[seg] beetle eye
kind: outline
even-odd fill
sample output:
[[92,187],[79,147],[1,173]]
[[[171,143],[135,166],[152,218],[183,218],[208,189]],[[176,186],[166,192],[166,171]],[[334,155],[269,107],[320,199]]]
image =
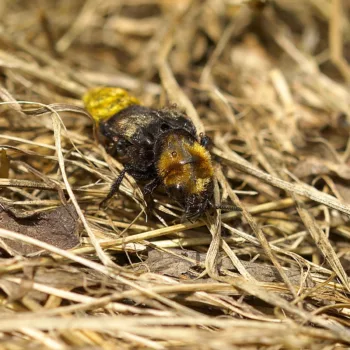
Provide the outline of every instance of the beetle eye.
[[171,154],[174,159],[177,155],[177,152],[175,151],[174,150]]

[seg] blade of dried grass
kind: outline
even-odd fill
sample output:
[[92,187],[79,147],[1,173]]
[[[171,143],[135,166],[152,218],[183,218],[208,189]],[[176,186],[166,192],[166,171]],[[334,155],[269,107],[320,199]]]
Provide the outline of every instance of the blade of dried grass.
[[[197,112],[189,98],[186,95],[179,86],[167,61],[168,55],[174,44],[174,35],[175,27],[178,23],[179,19],[186,13],[187,5],[183,10],[176,14],[174,19],[169,28],[168,34],[166,35],[158,54],[158,66],[162,84],[166,91],[172,101],[176,101],[180,107],[185,108],[186,112],[193,122],[196,128],[198,133],[204,133],[204,127]],[[189,2],[188,6],[191,4]]]
[[104,252],[99,244],[84,215],[80,208],[75,196],[71,188],[66,174],[65,167],[65,163],[63,155],[61,148],[61,120],[57,112],[53,111],[52,118],[56,148],[61,174],[66,187],[66,189],[78,215],[83,224],[84,227],[89,236],[90,240],[94,247],[98,256],[105,266],[113,266],[113,268],[119,269],[119,266],[112,262],[110,258]]
[[0,99],[4,101],[5,103],[9,104],[9,107],[15,110],[20,113],[23,113],[20,105],[14,97],[9,93],[7,89],[6,89],[0,85]]
[[237,195],[233,191],[229,185],[221,169],[217,168],[216,174],[220,182],[223,183],[231,200],[233,201],[234,205],[242,209],[243,216],[246,220],[251,228],[258,239],[264,251],[267,256],[271,261],[278,271],[283,280],[291,293],[295,298],[297,297],[296,292],[293,286],[278,260],[270,246],[270,245],[263,232],[256,222],[253,217],[242,204]]
[[[283,249],[271,243],[270,244],[271,249],[275,251],[276,252],[286,255],[292,258],[293,260],[302,262],[304,265],[308,266],[312,266],[314,269],[327,274],[331,274],[331,271],[325,268],[307,260],[303,258],[299,255],[295,253]],[[258,239],[242,231],[236,229],[224,223],[223,226],[230,231],[241,237],[245,239],[252,244],[260,246],[260,243]]]
[[[117,269],[118,275],[114,273],[112,268],[108,266],[108,267],[76,255],[71,252],[63,250],[46,243],[30,237],[0,228],[0,237],[21,241],[28,244],[31,244],[73,261],[83,265],[99,272],[135,289],[143,295],[153,298],[184,314],[192,316],[199,316],[201,314],[180,304],[161,296],[149,289],[140,286],[132,281],[132,275],[129,276],[123,269]],[[125,276],[130,277],[129,281]]]
[[125,339],[138,344],[144,347],[147,347],[153,349],[157,349],[161,350],[166,349],[166,347],[156,342],[137,335],[133,334],[130,332],[123,331],[119,331],[117,332],[120,337],[125,338]]
[[[124,238],[120,238],[106,242],[100,244],[102,247],[107,248],[113,246],[122,245],[128,243],[137,242],[163,236],[168,234],[175,233],[188,230],[195,228],[201,227],[206,224],[202,221],[198,221],[194,223],[190,223],[178,224],[142,233],[129,236]],[[284,199],[284,200],[258,205],[249,209],[249,213],[256,214],[261,213],[267,211],[280,209],[289,207],[295,204],[292,199]],[[241,214],[236,211],[231,212],[220,215],[222,220],[230,220],[237,217]],[[82,248],[77,248],[74,252],[78,254],[88,253],[92,251],[91,247],[84,247]]]
[[[116,292],[100,298],[96,298],[92,301],[74,305],[64,306],[51,310],[42,310],[37,312],[37,315],[41,315],[45,316],[49,315],[66,314],[78,311],[91,310],[102,307],[110,308],[113,309],[116,300],[132,299],[141,297],[145,294],[137,290],[130,290],[132,291],[120,292]],[[199,292],[226,292],[237,293],[237,291],[230,285],[226,283],[192,283],[190,284],[178,284],[161,286],[157,286],[149,288],[150,292],[161,294],[172,294],[176,293],[181,294],[185,294]],[[166,311],[154,310],[149,310],[149,313],[153,315],[159,316]],[[125,305],[121,304],[114,308],[121,312],[127,310]],[[168,311],[169,315],[173,316],[174,312]],[[120,309],[123,307],[124,305],[124,309]],[[147,313],[147,310],[143,311]]]
[[328,238],[323,230],[319,226],[312,215],[302,203],[298,201],[298,198],[294,198],[296,199],[298,213],[303,221],[305,226],[309,232],[315,242],[317,246],[321,251],[336,274],[342,282],[346,289],[350,292],[350,286],[348,277],[343,267]]
[[202,71],[200,80],[203,85],[209,84],[210,86],[212,85],[211,72],[215,64],[233,35],[237,35],[250,23],[251,19],[251,12],[248,7],[243,6],[239,8],[239,14],[233,18],[230,24],[225,30],[215,48],[208,61],[208,62]]
[[1,50],[0,51],[0,66],[7,68],[14,69],[25,73],[43,81],[50,83],[62,89],[71,93],[75,96],[80,98],[86,91],[86,88],[62,75],[58,75],[57,72],[52,69],[44,68],[38,66],[34,64],[29,63]]
[[49,349],[60,350],[65,350],[67,349],[66,345],[62,342],[56,339],[55,340],[53,336],[50,336],[46,334],[42,331],[34,329],[27,327],[25,327],[19,330],[22,332],[32,338],[37,340]]
[[235,168],[243,172],[251,175],[258,178],[262,181],[279,188],[308,198],[319,203],[323,204],[332,208],[340,211],[350,216],[350,206],[340,201],[334,197],[330,195],[324,193],[306,184],[296,184],[287,182],[276,177],[270,175],[254,167],[248,162],[240,159],[218,149],[214,148],[213,152],[227,163],[231,165]]
[[75,21],[71,23],[71,25],[64,35],[57,41],[56,45],[56,49],[60,54],[67,50],[76,38],[79,35],[84,32],[86,27],[89,22],[93,22],[95,17],[97,13],[96,9],[100,8],[103,0],[87,0],[84,4],[80,12],[75,19]]
[[342,0],[332,0],[332,10],[330,18],[329,29],[329,34],[330,52],[332,61],[336,64],[338,68],[349,84],[350,82],[350,66],[346,60],[343,55],[343,34],[342,25],[345,19],[343,15],[344,11],[342,8]]
[[[159,339],[176,339],[191,343],[197,341],[204,336],[208,340],[213,337],[213,333],[193,328],[199,326],[217,327],[221,330],[226,330],[232,333],[230,341],[241,344],[261,342],[261,332],[264,332],[267,343],[277,336],[278,340],[288,334],[297,337],[304,335],[319,339],[335,339],[343,341],[331,332],[307,327],[303,327],[286,323],[267,323],[267,322],[220,319],[177,317],[179,318],[147,317],[115,317],[111,316],[93,317],[77,317],[73,319],[69,318],[53,317],[41,317],[34,320],[31,315],[30,317],[14,318],[9,318],[6,320],[0,320],[0,331],[14,331],[29,325],[35,329],[46,330],[75,330],[79,329],[94,330],[104,333],[115,330],[129,332],[132,328],[133,334]],[[167,332],[164,331],[164,326],[167,326]],[[216,339],[220,339],[219,333]],[[251,332],[246,333],[250,328]],[[247,335],[250,335],[248,342]],[[231,331],[235,328],[235,332]]]

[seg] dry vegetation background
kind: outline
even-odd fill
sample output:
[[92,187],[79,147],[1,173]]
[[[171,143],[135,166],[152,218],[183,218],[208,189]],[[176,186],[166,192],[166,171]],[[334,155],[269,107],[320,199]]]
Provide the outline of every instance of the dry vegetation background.
[[[350,139],[350,43],[349,2],[336,0],[276,0],[267,2],[235,0],[85,0],[29,1],[1,0],[0,5],[0,128],[1,191],[0,234],[3,249],[0,262],[0,349],[224,349],[346,349],[350,344],[350,244]],[[128,89],[148,106],[162,106],[175,103],[191,117],[199,131],[204,131],[213,138],[219,201],[240,206],[243,212],[216,213],[194,223],[181,223],[181,210],[162,193],[156,193],[156,215],[146,217],[141,191],[130,177],[123,181],[120,194],[111,201],[106,211],[98,207],[121,168],[94,140],[92,122],[82,108],[81,95],[89,88],[97,85],[118,86]]]

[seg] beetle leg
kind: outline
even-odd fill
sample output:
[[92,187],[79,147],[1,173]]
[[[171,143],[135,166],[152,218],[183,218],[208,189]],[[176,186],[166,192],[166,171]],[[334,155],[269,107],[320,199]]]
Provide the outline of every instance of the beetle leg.
[[120,173],[116,180],[113,182],[107,195],[100,204],[100,208],[105,206],[105,205],[118,191],[121,183],[127,171],[125,168],[120,172]]

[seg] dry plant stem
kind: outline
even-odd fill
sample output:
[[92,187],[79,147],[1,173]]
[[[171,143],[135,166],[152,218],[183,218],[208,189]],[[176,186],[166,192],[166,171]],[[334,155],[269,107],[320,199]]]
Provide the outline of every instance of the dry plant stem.
[[15,110],[20,113],[22,113],[22,110],[20,105],[14,97],[4,88],[0,86],[0,97],[6,104],[9,103],[9,107]]
[[59,350],[63,350],[67,349],[67,348],[64,343],[50,337],[46,334],[40,330],[34,329],[27,327],[25,327],[19,330],[22,331],[22,332],[32,338],[37,340],[49,349]]
[[[348,49],[350,4],[345,0],[266,1],[262,0],[116,0],[40,1],[40,8],[33,2],[2,0],[0,4],[1,23],[0,28],[0,140],[8,158],[2,173],[0,202],[23,218],[30,214],[39,214],[60,205],[59,190],[68,201],[72,191],[93,235],[94,243],[84,229],[79,249],[64,251],[14,233],[0,231],[1,239],[8,245],[39,245],[40,254],[0,259],[2,317],[0,324],[1,349],[26,349],[31,347],[70,350],[78,348],[129,349],[270,349],[346,348],[350,343],[349,260],[348,193],[350,141],[348,137],[350,108]],[[169,227],[162,227],[155,217],[138,217],[144,201],[133,179],[126,178],[107,212],[98,210],[98,205],[122,167],[91,139],[93,124],[83,110],[81,98],[87,87],[97,85],[115,86],[130,89],[149,107],[171,102],[186,110],[198,129],[213,137],[215,147],[213,156],[229,168],[220,182],[223,203],[227,200],[231,183],[241,183],[240,189],[257,190],[254,197],[236,193],[249,213],[230,212],[193,223],[173,224],[169,217],[179,220],[179,208],[161,193],[155,194],[155,207]],[[273,264],[272,254],[288,277],[296,294],[295,299]],[[104,265],[96,252],[96,240],[101,252],[122,266]],[[64,123],[52,127],[53,110]],[[38,17],[41,8],[50,22],[50,27]],[[52,46],[58,44],[63,51],[56,53]],[[42,109],[34,101],[46,102]],[[223,158],[214,154],[220,150]]]
[[236,120],[231,108],[228,103],[224,95],[214,83],[211,72],[214,66],[228,42],[232,36],[236,35],[241,32],[243,28],[249,24],[250,20],[250,15],[249,10],[245,9],[240,9],[240,14],[231,23],[225,31],[214,50],[207,64],[204,68],[201,75],[200,82],[201,86],[205,86],[208,90],[210,97],[213,101],[217,107],[220,112],[225,116],[232,127],[236,127]]
[[8,34],[4,33],[0,28],[0,40],[9,46],[13,46],[19,49],[20,50],[28,53],[40,62],[50,65],[54,62],[55,64],[56,62],[50,55],[45,52],[39,50],[21,39],[17,40],[12,36]]
[[[206,224],[202,221],[197,221],[199,222],[191,223],[179,224],[159,229],[136,235],[126,237],[123,242],[137,242],[138,240],[154,238],[162,236],[167,234],[174,233],[191,229],[200,227]],[[270,205],[263,204],[249,209],[249,213],[256,214],[261,213],[267,211],[281,209],[289,207],[293,205],[292,200],[289,199],[270,203]],[[236,211],[235,211],[227,213],[221,215],[221,220],[225,221],[233,219],[238,217],[242,214]],[[121,239],[117,239],[119,240],[114,240],[115,244],[121,244]],[[108,245],[114,243],[112,242],[108,242]],[[107,243],[106,245],[102,245],[107,248]]]
[[213,152],[227,163],[231,165],[235,168],[243,172],[251,175],[258,178],[262,181],[279,188],[308,198],[319,203],[323,204],[332,208],[340,211],[350,216],[350,206],[341,202],[334,197],[319,191],[316,189],[306,184],[293,184],[280,179],[276,177],[270,175],[254,167],[246,161],[241,161],[236,157],[232,157],[227,153],[215,148]]
[[[206,270],[210,277],[222,282],[228,283],[236,288],[240,289],[249,294],[251,294],[265,301],[266,302],[279,307],[295,315],[297,315],[307,322],[314,322],[319,325],[333,330],[335,332],[341,337],[345,337],[350,340],[350,332],[343,328],[338,324],[334,325],[327,321],[311,319],[309,314],[301,309],[291,305],[283,299],[277,296],[273,296],[264,290],[257,284],[238,278],[225,277],[219,276],[216,265],[217,261],[216,258],[218,254],[220,245],[220,219],[217,215],[213,218],[207,215],[208,227],[212,235],[212,240],[207,253],[205,264]],[[286,284],[293,289],[290,282],[286,276]],[[218,196],[218,190],[214,195]],[[291,294],[295,295],[295,292]]]
[[313,322],[318,325],[325,328],[333,331],[345,341],[350,341],[350,332],[339,324],[335,324],[323,319],[317,319],[310,317],[309,313],[291,305],[283,299],[276,295],[272,295],[262,289],[257,285],[242,279],[235,279],[224,277],[217,276],[219,277],[217,278],[223,282],[229,283],[236,288],[243,290],[244,292],[255,296],[263,300],[284,310],[300,317],[306,322]]
[[45,82],[50,83],[71,93],[80,98],[86,91],[86,88],[75,82],[74,82],[66,77],[59,75],[52,69],[42,68],[33,64],[28,63],[13,56],[6,52],[0,50],[0,66],[5,67],[23,72],[41,80]]
[[237,195],[236,195],[228,184],[221,169],[219,167],[217,170],[217,175],[220,182],[224,184],[229,196],[233,202],[236,206],[242,209],[243,216],[247,221],[249,225],[258,239],[264,251],[267,256],[271,261],[278,271],[289,290],[296,299],[297,295],[293,286],[282,267],[278,261],[270,246],[270,245],[261,229],[256,222],[253,217],[246,209],[242,204]]
[[56,46],[56,50],[60,53],[62,53],[67,50],[77,36],[83,32],[87,24],[91,21],[93,21],[93,17],[94,17],[96,13],[96,9],[99,8],[102,2],[101,0],[95,1],[97,0],[89,0],[85,2],[85,3],[79,14],[69,29],[57,42]]
[[[316,316],[310,316],[310,314],[300,309],[293,306],[283,299],[266,291],[256,284],[252,283],[241,278],[229,278],[219,276],[211,264],[210,269],[210,273],[214,275],[219,280],[229,284],[236,288],[240,289],[265,301],[266,302],[284,309],[284,310],[302,318],[306,322],[312,322],[320,326],[331,330],[337,334],[342,340],[350,342],[350,332],[340,326],[340,325],[329,322]],[[32,238],[16,233],[2,229],[0,229],[0,236],[4,238],[15,239],[46,249],[54,253],[62,256],[90,267],[137,289],[146,295],[160,300],[164,303],[168,304],[175,308],[193,316],[198,316],[200,315],[164,298],[150,290],[142,288],[134,283],[127,280],[123,277],[116,275],[104,266],[74,255],[73,254]],[[210,254],[215,254],[215,258],[219,247],[217,240],[213,240],[215,245]]]
[[316,244],[326,258],[331,267],[338,277],[342,282],[348,291],[350,291],[349,279],[341,263],[332,246],[324,232],[317,223],[313,216],[309,212],[301,202],[299,202],[297,197],[297,195],[295,199],[297,204],[297,209],[300,216],[303,221],[305,226],[310,233]]
[[39,14],[39,16],[40,22],[44,33],[46,37],[47,45],[48,46],[51,53],[54,57],[59,57],[59,55],[55,47],[55,36],[52,30],[52,27],[49,19],[46,13],[42,8]]
[[[104,307],[108,309],[113,309],[117,300],[130,299],[138,298],[143,296],[143,294],[136,290],[129,291],[118,293],[113,293],[107,296],[99,298],[94,298],[93,301],[67,306],[62,306],[54,310],[41,310],[36,313],[45,316],[50,316],[62,314],[67,314],[78,311],[91,310],[97,308]],[[161,294],[182,293],[186,294],[199,291],[202,293],[207,292],[238,292],[232,288],[232,286],[226,283],[203,283],[205,284],[197,283],[192,284],[181,284],[157,287],[158,286],[149,289],[155,293]],[[114,309],[117,311],[125,311],[125,306],[121,304],[122,305]],[[168,312],[168,316],[174,316],[174,313]],[[159,313],[165,313],[165,311],[152,311]],[[124,310],[120,308],[124,306]]]
[[[159,55],[159,59],[158,63],[160,76],[163,84],[167,90],[168,94],[184,106],[188,114],[196,127],[198,133],[204,133],[204,127],[198,115],[196,110],[190,101],[180,88],[177,83],[167,62],[168,55],[173,45],[174,28],[171,29],[166,37]],[[211,271],[216,269],[216,259],[220,243],[220,216],[217,215],[215,224],[208,218],[207,226],[211,233],[213,238],[208,251],[206,261],[206,269],[210,276],[216,275]]]
[[185,109],[188,115],[193,122],[196,128],[198,133],[204,133],[204,127],[201,121],[197,112],[192,103],[186,95],[181,89],[177,82],[167,61],[168,56],[170,51],[173,46],[174,26],[177,25],[178,18],[179,18],[184,14],[182,13],[177,15],[169,29],[168,33],[165,38],[159,53],[158,60],[159,73],[161,78],[162,84],[171,100],[172,101],[176,101],[179,106]]
[[[45,148],[52,150],[55,150],[55,146],[53,146],[36,142],[32,142],[28,140],[22,139],[24,138],[13,137],[9,135],[0,134],[0,138],[8,139],[9,140],[13,140],[24,144],[33,145]],[[81,156],[83,155],[78,152],[72,152],[72,156],[73,155],[81,159],[87,160],[92,162],[103,167],[106,167],[106,162],[104,162],[90,156],[85,156],[87,155]],[[63,149],[62,148],[62,152],[66,154],[70,151]],[[58,160],[57,159],[57,158],[48,157],[48,159]],[[25,151],[29,154],[31,154],[30,151]],[[21,103],[26,103],[22,101]],[[24,180],[22,181],[26,181],[28,180]],[[9,148],[9,146],[6,147]]]
[[55,143],[57,152],[58,160],[62,176],[69,196],[72,201],[81,221],[82,221],[85,229],[88,234],[91,241],[95,249],[97,254],[105,266],[112,266],[117,269],[117,267],[104,252],[100,246],[86,219],[81,210],[74,194],[70,186],[66,173],[65,169],[64,158],[61,149],[61,121],[57,113],[53,113],[52,118],[53,125],[54,129],[55,139]]
[[[131,90],[135,90],[140,87],[140,82],[136,79],[131,76],[129,76],[120,72],[113,74],[107,74],[99,73],[91,71],[82,71],[81,74],[91,85],[104,86],[117,86],[126,89]],[[162,90],[160,85],[152,82],[146,81],[143,84],[143,89],[147,92],[152,95],[160,95]]]
[[166,347],[154,341],[146,339],[146,338],[133,334],[129,332],[123,331],[117,331],[118,335],[121,337],[131,341],[134,343],[136,343],[144,347],[152,348],[157,350],[157,349],[161,350],[166,349]]
[[[296,261],[301,261],[304,265],[309,266],[309,265],[320,272],[328,274],[331,274],[331,271],[323,267],[318,266],[318,265],[308,261],[306,259],[302,258],[296,254],[287,250],[282,249],[272,243],[269,243],[271,249],[278,253],[289,256],[291,258]],[[260,247],[260,243],[258,239],[242,231],[236,229],[224,223],[223,226],[233,233],[253,244]]]
[[[82,317],[76,318],[73,323],[71,318],[45,317],[41,317],[35,325],[36,329],[48,330],[59,329],[84,329],[104,331],[118,330],[119,329],[125,331],[135,330],[137,334],[147,335],[146,331],[151,332],[151,329],[156,329],[158,334],[151,336],[159,337],[165,340],[169,333],[162,334],[158,332],[162,331],[156,326],[169,326],[169,329],[175,331],[171,326],[186,326],[189,328],[187,333],[184,328],[176,335],[180,340],[183,336],[181,332],[185,332],[186,336],[190,336],[191,333],[196,331],[189,326],[201,326],[216,327],[220,329],[227,329],[232,332],[232,329],[237,329],[238,335],[243,328],[250,328],[276,332],[287,332],[288,328],[294,328],[299,326],[288,324],[268,323],[256,321],[218,319],[202,317],[195,318],[187,317],[180,317],[176,319],[160,317],[159,318],[143,317],[113,317],[103,316],[101,317],[86,318]],[[24,317],[20,320],[11,317],[7,320],[0,320],[0,330],[5,331],[16,330],[20,327],[24,327],[34,320],[29,317]],[[310,327],[299,327],[299,332],[308,334],[311,336],[320,336],[324,339],[335,339],[334,335],[330,332],[315,329]],[[322,337],[322,331],[324,332]]]
[[148,289],[142,287],[122,276],[124,275],[128,275],[124,272],[118,270],[119,275],[115,274],[111,268],[94,262],[84,258],[75,255],[71,252],[63,250],[46,243],[30,237],[17,233],[0,228],[0,237],[18,240],[28,244],[31,244],[73,261],[74,261],[99,272],[107,276],[115,279],[120,282],[129,286],[141,292],[141,294],[145,295],[151,298],[153,298],[186,315],[193,316],[202,315],[199,313],[161,296],[155,293]]
[[[212,278],[220,281],[218,272],[217,263],[217,259],[219,252],[221,240],[221,210],[216,209],[213,216],[206,212],[206,225],[211,234],[212,239],[210,244],[206,255],[205,262],[206,273]],[[214,179],[214,202],[217,206],[220,202],[220,194],[217,179]],[[231,262],[235,263],[235,259]]]
[[212,81],[211,72],[213,67],[216,63],[225,48],[232,36],[239,34],[249,23],[251,19],[251,12],[247,7],[242,6],[239,11],[240,12],[232,21],[226,29],[215,48],[207,64],[204,68],[201,75],[200,81],[202,85],[207,85],[212,86]]
[[[322,289],[322,288],[328,286],[326,285],[330,285],[330,282],[334,279],[335,275],[336,274],[332,273],[327,280],[324,281],[315,287],[308,290],[302,294],[298,296],[298,298],[293,301],[293,304],[296,304],[315,293],[316,293]],[[317,314],[316,312],[315,314]]]
[[225,240],[221,238],[221,245],[223,249],[232,262],[235,267],[240,274],[246,279],[252,282],[256,282],[256,280],[246,269],[235,253],[232,250]]
[[346,17],[343,16],[342,0],[332,0],[332,12],[330,17],[329,32],[329,36],[330,50],[331,58],[333,62],[338,68],[349,84],[350,82],[350,67],[343,55],[343,40],[342,25],[345,20],[346,22]]
[[[198,221],[194,223],[179,224],[150,231],[121,238],[115,239],[100,243],[101,247],[106,248],[110,247],[125,246],[125,244],[134,242],[136,243],[141,241],[159,237],[170,234],[188,230],[193,228],[197,228],[205,225],[204,221]],[[249,212],[253,214],[257,214],[269,211],[284,209],[294,205],[294,201],[289,198],[283,200],[270,203],[262,204],[249,209]],[[75,255],[81,254],[85,254],[94,252],[94,247],[84,247],[80,248],[77,248],[73,251]],[[223,220],[230,220],[236,218],[241,214],[236,211],[232,212],[226,213],[221,216]],[[10,266],[12,267],[8,267],[7,271],[15,271],[22,268],[22,265],[17,266],[15,265]],[[54,258],[59,259],[60,255]],[[276,247],[275,249],[281,249]]]
[[[33,289],[57,298],[76,302],[81,304],[77,304],[66,307],[65,306],[61,307],[57,306],[58,309],[53,310],[51,309],[45,309],[35,310],[36,313],[42,316],[54,315],[58,315],[62,313],[67,313],[71,312],[103,307],[109,310],[121,312],[132,312],[136,314],[153,315],[158,316],[173,317],[175,313],[164,311],[142,309],[134,306],[130,306],[115,302],[115,301],[124,297],[124,293],[115,293],[111,296],[98,298],[91,297],[55,288],[39,283],[33,282],[32,287]],[[204,290],[212,291],[219,290],[217,291],[228,290],[229,286],[217,285],[211,284],[210,290],[208,285],[195,284],[197,288],[204,287]],[[195,291],[193,284],[186,289],[184,288],[181,289],[177,288],[178,291],[185,293]],[[21,278],[6,278],[6,280],[20,285],[23,281]],[[126,292],[125,297],[130,296],[130,292]],[[133,296],[137,296],[134,292]]]
[[349,309],[350,308],[350,304],[348,303],[340,303],[342,304],[328,305],[327,305],[318,309],[313,312],[313,314],[320,314],[328,310],[333,309],[338,309],[345,308]]
[[[222,219],[220,211],[216,210],[214,217],[207,215],[207,226],[212,236],[212,240],[210,243],[208,251],[206,256],[205,263],[206,271],[212,278],[216,278],[218,276],[217,267],[217,258],[219,251],[220,245],[222,247],[229,258],[241,275],[245,277],[248,281],[256,282],[255,278],[250,275],[238,258],[228,245],[221,237]],[[214,198],[217,205],[220,201],[219,188],[216,179],[215,181]]]

